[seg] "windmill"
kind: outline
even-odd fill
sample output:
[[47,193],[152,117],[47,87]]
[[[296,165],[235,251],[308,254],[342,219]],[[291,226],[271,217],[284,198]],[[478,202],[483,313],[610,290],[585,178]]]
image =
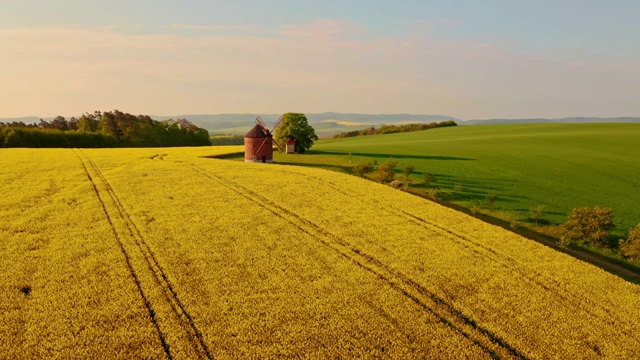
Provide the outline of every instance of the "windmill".
[[[270,131],[260,116],[256,117],[256,125],[244,136],[245,152],[245,162],[256,162],[269,163],[273,162],[273,132],[282,124],[282,116],[278,119]],[[281,147],[281,145],[276,142],[276,144],[281,151],[285,151]]]

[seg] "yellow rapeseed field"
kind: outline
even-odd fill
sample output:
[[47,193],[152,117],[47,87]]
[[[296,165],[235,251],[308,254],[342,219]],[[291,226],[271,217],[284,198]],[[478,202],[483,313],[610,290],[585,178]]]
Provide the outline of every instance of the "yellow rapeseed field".
[[414,358],[627,359],[640,358],[640,287],[585,263],[494,226],[398,190],[348,175],[316,169],[226,161],[208,156],[242,150],[242,147],[151,149],[0,149],[0,358],[15,359],[50,358],[170,358],[175,359],[304,357],[309,358]]

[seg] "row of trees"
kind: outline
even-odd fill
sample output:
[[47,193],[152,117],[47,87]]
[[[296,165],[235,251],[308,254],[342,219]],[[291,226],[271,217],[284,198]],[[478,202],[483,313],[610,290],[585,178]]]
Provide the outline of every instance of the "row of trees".
[[[611,231],[614,227],[612,209],[596,206],[592,208],[587,207],[579,208],[574,208],[568,216],[567,221],[560,226],[562,233],[560,243],[565,246],[574,243],[593,245],[600,248],[617,248],[621,255],[636,260],[640,260],[640,224],[629,230],[627,237],[618,241],[614,241],[611,235]],[[379,165],[368,162],[362,162],[353,166],[353,171],[361,177],[373,172],[373,179],[381,183],[387,184],[395,188],[408,188],[410,175],[414,172],[415,168],[412,164],[405,165],[402,169],[402,176],[398,178],[395,170],[398,163],[392,159]],[[427,188],[425,192],[426,197],[435,201],[441,201],[441,190],[430,186],[436,180],[434,174],[424,172],[424,184]],[[536,226],[542,219],[546,210],[545,205],[530,209],[528,216]],[[498,193],[488,193],[485,199],[486,204],[489,210],[493,209],[494,204],[498,198]],[[514,230],[519,227],[519,223],[515,221],[510,225]],[[475,216],[478,210],[476,205],[470,209]]]
[[565,245],[576,243],[590,244],[599,247],[613,248],[618,247],[622,255],[636,260],[640,260],[640,224],[629,230],[627,237],[621,240],[617,243],[613,242],[610,231],[614,228],[612,216],[613,212],[612,208],[603,208],[596,206],[593,208],[586,207],[580,208],[574,208],[568,217],[567,221],[561,225],[563,232],[561,239],[561,243]]
[[134,115],[115,110],[115,111],[87,113],[78,118],[73,117],[68,120],[61,116],[55,118],[50,121],[41,120],[36,124],[25,124],[21,122],[5,123],[0,123],[0,146],[5,147],[156,147],[179,146],[202,146],[211,145],[208,131],[196,126],[185,119],[157,121],[146,115]]
[[357,130],[341,133],[334,136],[334,138],[342,138],[360,136],[406,132],[420,131],[440,127],[458,126],[452,119],[447,121],[416,124],[396,125],[383,125],[377,129],[373,127],[361,130]]

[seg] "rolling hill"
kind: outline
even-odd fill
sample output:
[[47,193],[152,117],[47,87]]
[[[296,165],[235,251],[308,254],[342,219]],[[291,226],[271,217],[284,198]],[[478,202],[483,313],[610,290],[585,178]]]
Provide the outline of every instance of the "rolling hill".
[[445,191],[445,200],[470,208],[474,206],[486,207],[485,198],[490,193],[498,193],[495,216],[527,223],[530,209],[541,205],[546,207],[545,222],[550,225],[563,223],[572,208],[598,205],[614,208],[615,235],[624,236],[627,230],[640,222],[640,196],[637,191],[640,186],[640,161],[637,154],[640,124],[516,124],[512,125],[461,126],[408,133],[367,136],[342,139],[325,139],[318,142],[307,156],[275,154],[275,161],[298,165],[312,165],[347,171],[355,164],[364,161],[382,163],[393,157],[398,163],[398,173],[405,164],[417,167],[412,176],[412,187],[417,191],[424,191],[423,176],[426,171],[435,174],[436,180],[433,186]]

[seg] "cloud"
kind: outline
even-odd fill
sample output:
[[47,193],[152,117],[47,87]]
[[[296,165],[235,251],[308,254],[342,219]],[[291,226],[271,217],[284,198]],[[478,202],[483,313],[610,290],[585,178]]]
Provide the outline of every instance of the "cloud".
[[168,29],[175,30],[190,30],[202,32],[221,33],[246,34],[258,34],[270,31],[269,27],[259,26],[237,25],[195,25],[187,24],[175,23],[167,26]]
[[[637,115],[640,110],[634,99],[638,94],[635,85],[640,79],[640,66],[636,59],[583,58],[578,50],[564,49],[561,57],[544,53],[528,55],[494,43],[469,39],[444,39],[434,36],[433,24],[420,24],[400,35],[392,36],[377,33],[359,24],[341,20],[320,19],[306,24],[291,24],[266,29],[241,26],[201,26],[174,24],[168,28],[179,32],[167,34],[122,34],[111,28],[0,29],[0,40],[3,55],[0,59],[0,117],[34,114],[42,116],[77,115],[85,111],[119,109],[130,112],[158,114],[244,112],[285,112],[294,109],[305,112],[333,111],[375,113],[438,113],[461,117],[497,117],[570,116],[578,113],[598,116]],[[188,35],[180,34],[182,30],[196,31]]]
[[370,32],[369,29],[359,24],[343,20],[327,19],[318,19],[307,24],[294,24],[284,25],[280,27],[279,33],[287,37],[296,38],[302,38],[314,41],[332,41],[343,40],[354,37],[360,37]]

